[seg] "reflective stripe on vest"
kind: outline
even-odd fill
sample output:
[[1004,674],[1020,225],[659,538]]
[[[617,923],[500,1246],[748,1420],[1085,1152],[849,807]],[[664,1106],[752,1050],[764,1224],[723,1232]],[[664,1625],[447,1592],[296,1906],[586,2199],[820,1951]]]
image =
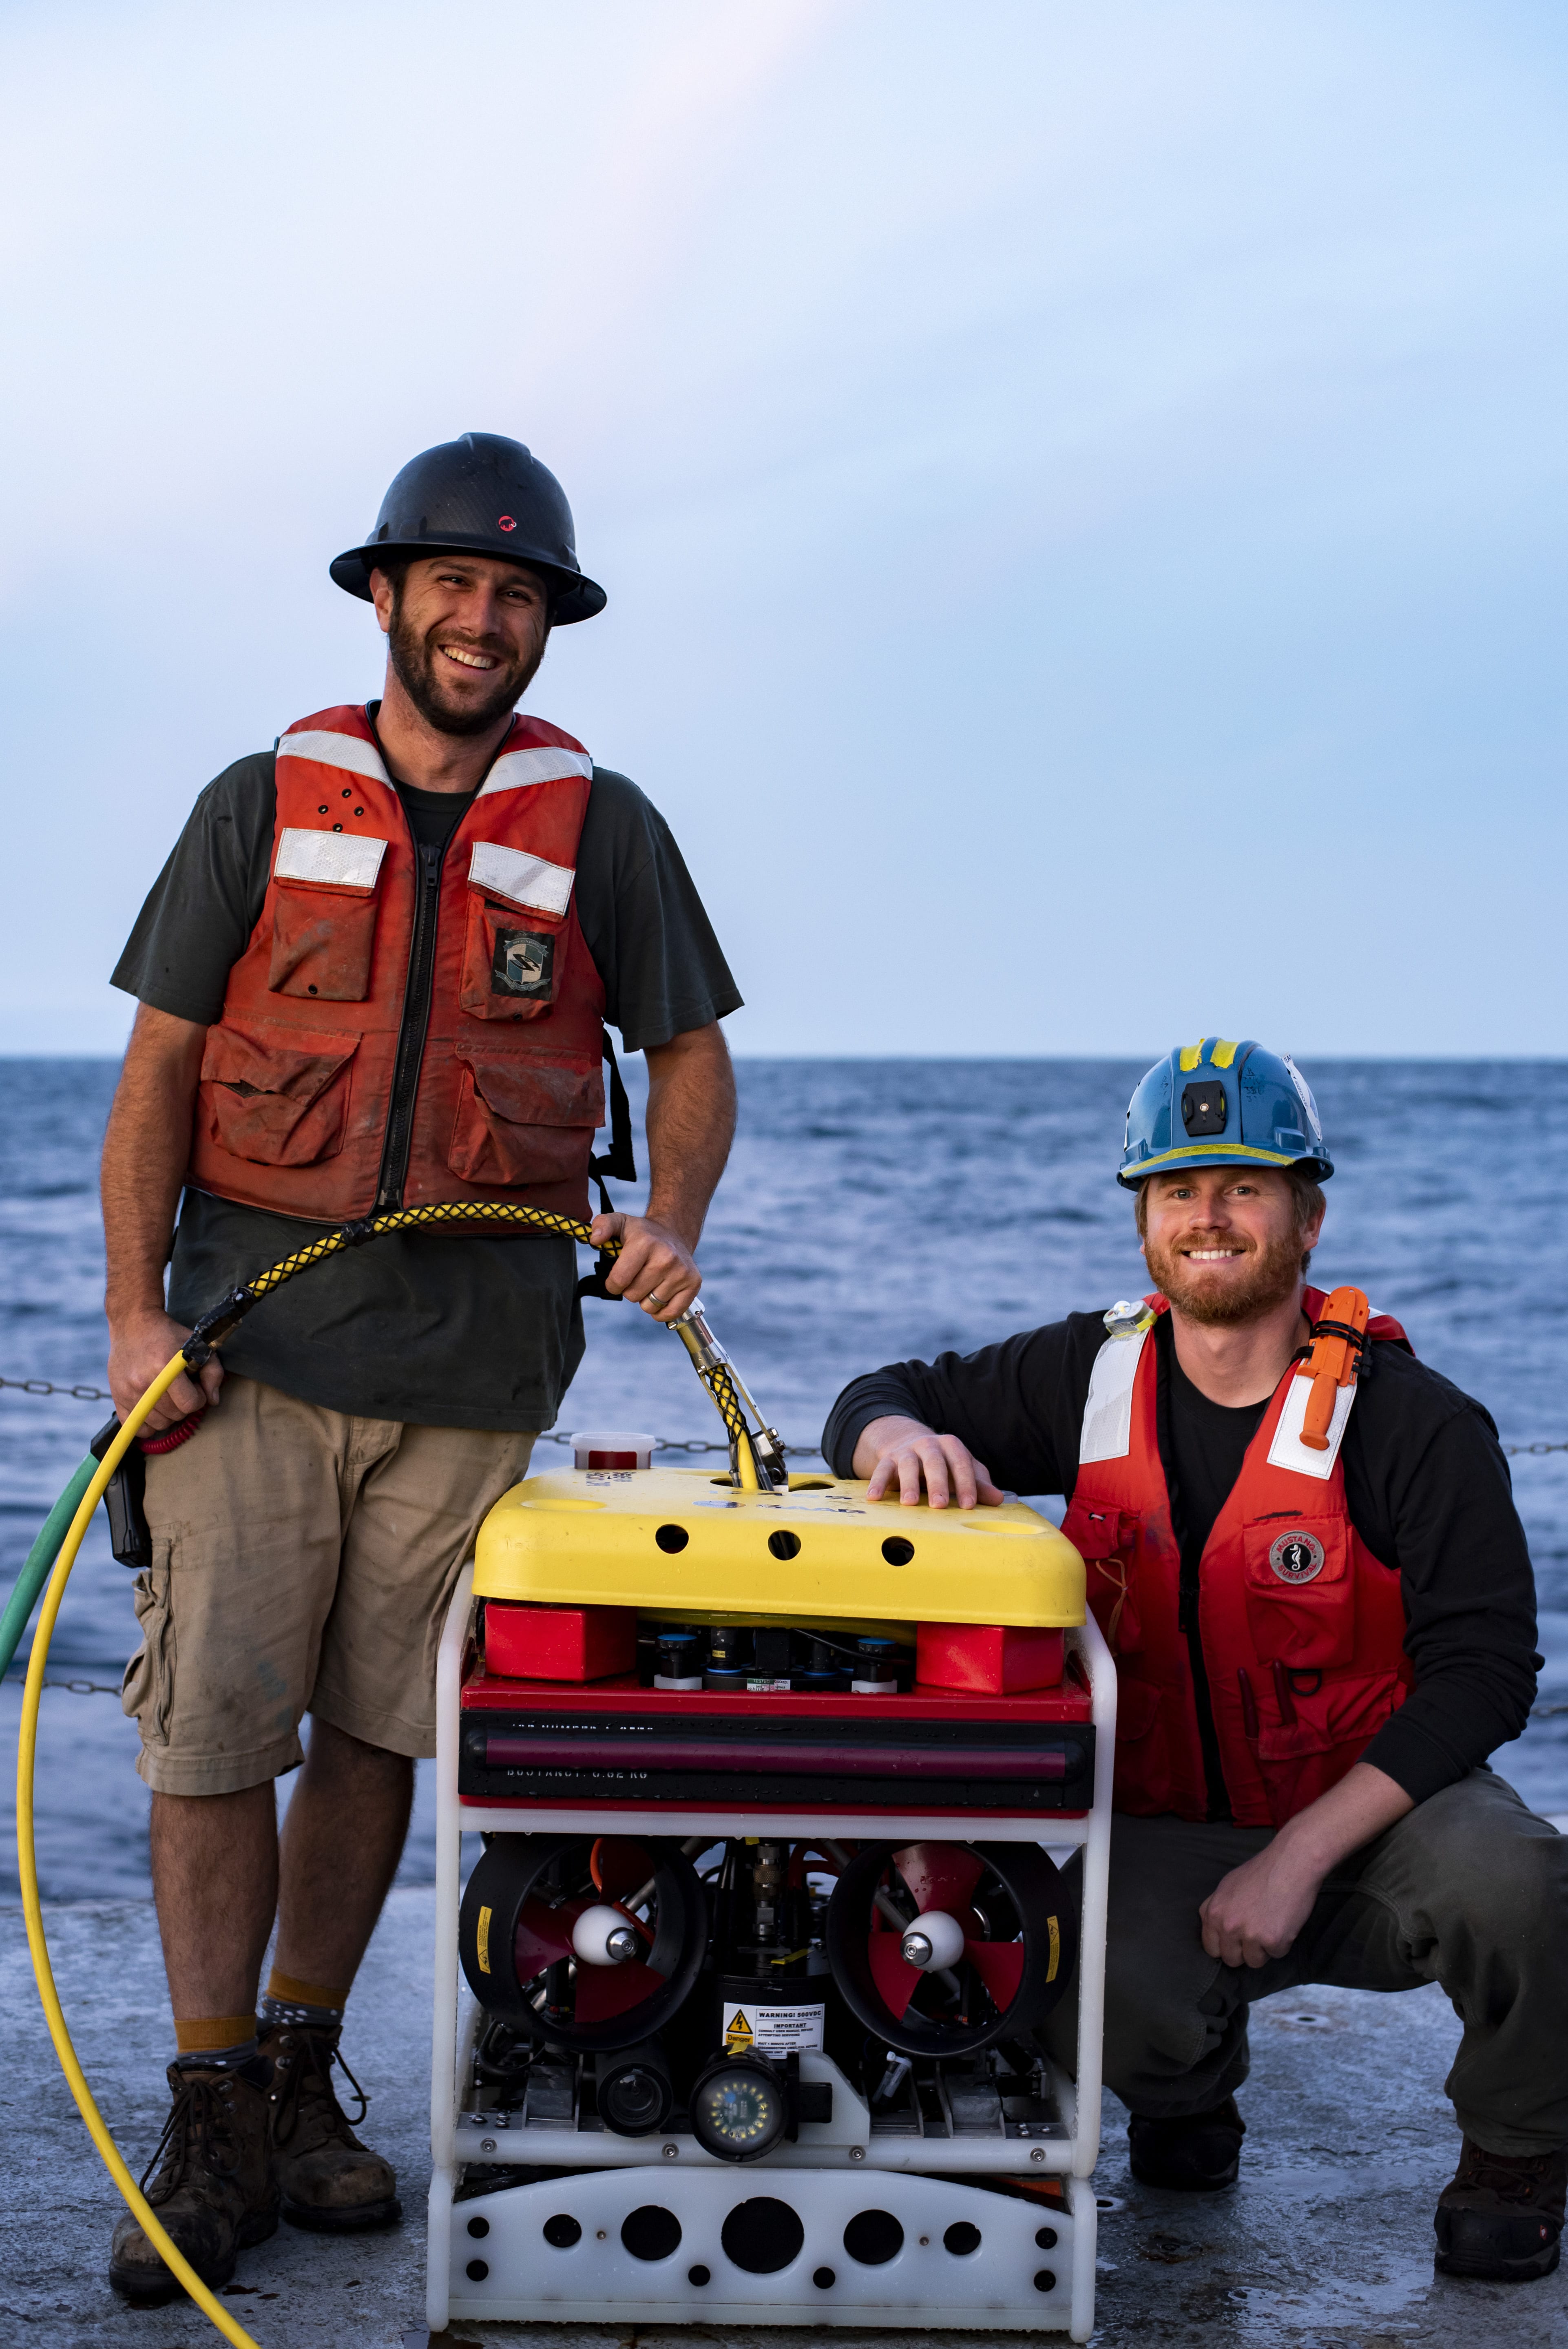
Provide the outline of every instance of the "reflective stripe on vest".
[[[603,985],[579,926],[574,902],[575,858],[591,787],[592,761],[581,744],[541,720],[521,717],[450,840],[438,871],[420,854],[364,709],[346,706],[300,720],[278,742],[273,853],[264,905],[205,1042],[189,1178],[194,1186],[244,1204],[328,1223],[361,1216],[377,1206],[385,1168],[403,1204],[495,1197],[586,1215],[588,1161],[603,1114]],[[428,985],[428,1014],[420,1043],[409,968],[417,943]],[[400,1061],[408,1082],[394,1088],[407,1013],[414,1014]]]
[[[1353,1382],[1337,1395],[1326,1453],[1308,1449],[1298,1440],[1310,1382],[1292,1364],[1274,1392],[1202,1554],[1197,1629],[1226,1792],[1237,1824],[1276,1826],[1339,1780],[1405,1695],[1413,1677],[1403,1646],[1404,1613],[1398,1573],[1377,1561],[1349,1521],[1339,1452],[1357,1390]],[[1157,1350],[1150,1331],[1108,1340],[1096,1357],[1084,1413],[1078,1474],[1062,1529],[1085,1557],[1090,1605],[1116,1656],[1119,1684],[1115,1802],[1123,1812],[1206,1819],[1210,1801],[1187,1635],[1180,1621],[1181,1559],[1157,1439]],[[1403,1340],[1399,1324],[1380,1315],[1368,1325],[1374,1339]],[[1305,1292],[1309,1319],[1323,1314],[1324,1293]]]

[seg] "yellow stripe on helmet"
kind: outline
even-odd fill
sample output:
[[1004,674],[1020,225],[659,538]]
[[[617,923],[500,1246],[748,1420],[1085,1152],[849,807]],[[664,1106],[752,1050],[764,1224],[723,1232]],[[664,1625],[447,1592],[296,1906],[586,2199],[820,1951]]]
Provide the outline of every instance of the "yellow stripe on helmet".
[[1142,1175],[1172,1160],[1181,1160],[1190,1164],[1232,1157],[1250,1163],[1285,1166],[1297,1163],[1296,1157],[1290,1154],[1269,1152],[1249,1143],[1213,1142],[1190,1144],[1172,1148],[1124,1169],[1127,1174]]

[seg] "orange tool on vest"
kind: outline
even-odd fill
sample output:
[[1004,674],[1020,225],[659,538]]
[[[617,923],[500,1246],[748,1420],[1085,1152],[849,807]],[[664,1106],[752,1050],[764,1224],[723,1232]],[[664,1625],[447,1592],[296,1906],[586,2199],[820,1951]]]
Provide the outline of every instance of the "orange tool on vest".
[[1328,1299],[1325,1313],[1314,1325],[1304,1372],[1315,1381],[1304,1418],[1300,1440],[1305,1447],[1326,1452],[1329,1447],[1329,1431],[1339,1390],[1351,1384],[1365,1367],[1367,1348],[1366,1335],[1370,1311],[1367,1296],[1353,1287],[1337,1288]]

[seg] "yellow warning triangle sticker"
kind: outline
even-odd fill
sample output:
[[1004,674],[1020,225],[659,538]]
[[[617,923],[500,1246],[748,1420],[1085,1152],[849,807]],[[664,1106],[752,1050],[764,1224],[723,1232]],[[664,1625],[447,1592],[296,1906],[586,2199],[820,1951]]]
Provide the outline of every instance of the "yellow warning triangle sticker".
[[741,2052],[754,2044],[755,2036],[752,2027],[742,2011],[738,2009],[727,2026],[725,2036],[726,2051],[732,2054]]

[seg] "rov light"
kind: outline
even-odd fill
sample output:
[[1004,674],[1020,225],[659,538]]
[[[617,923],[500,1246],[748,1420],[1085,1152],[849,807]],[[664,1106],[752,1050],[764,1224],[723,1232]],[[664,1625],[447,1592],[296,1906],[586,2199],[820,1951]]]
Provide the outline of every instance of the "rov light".
[[740,2056],[720,2055],[707,2066],[695,2083],[689,2101],[691,2126],[698,2143],[713,2155],[737,2162],[756,2160],[769,2152],[784,2135],[787,2117],[786,2086],[777,2069],[765,2058],[754,2054]]

